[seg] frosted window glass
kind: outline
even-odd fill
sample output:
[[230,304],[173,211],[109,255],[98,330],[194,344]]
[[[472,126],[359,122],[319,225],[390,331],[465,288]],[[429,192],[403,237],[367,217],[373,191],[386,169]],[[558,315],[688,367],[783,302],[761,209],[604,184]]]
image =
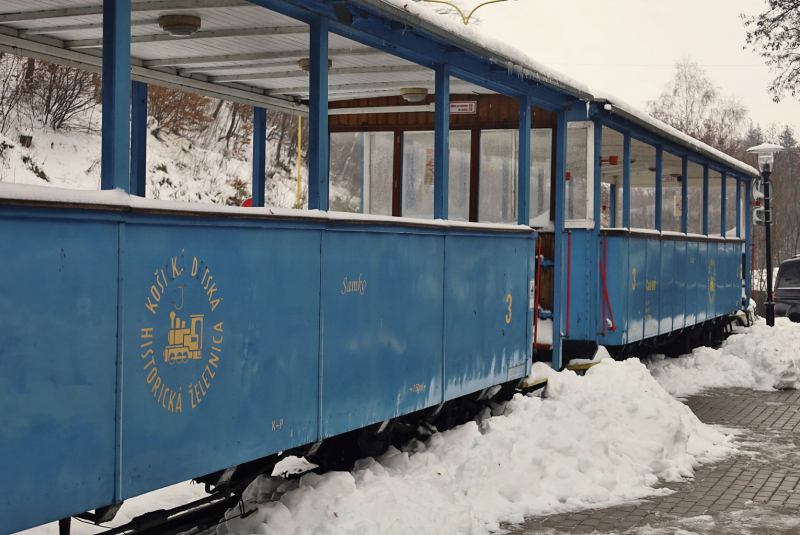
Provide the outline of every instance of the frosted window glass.
[[355,133],[331,133],[330,138],[330,182],[329,201],[331,210],[354,213],[368,213],[382,215],[392,215],[393,144],[394,134],[390,132],[357,132]]
[[361,187],[363,167],[363,134],[359,132],[353,133],[330,133],[330,189],[329,196],[330,210],[335,211],[357,213],[361,212]]
[[530,217],[532,226],[546,226],[550,220],[551,173],[552,165],[552,129],[532,129],[531,134],[531,171],[530,194]]
[[517,219],[517,178],[518,156],[518,135],[516,130],[494,130],[481,132],[480,165],[479,207],[478,221],[500,223],[515,223]]
[[587,153],[588,149],[587,127],[570,127],[567,132],[567,163],[566,170],[568,174],[568,179],[566,183],[565,200],[566,220],[588,220],[587,209],[588,161]]
[[380,215],[392,215],[393,195],[392,189],[393,179],[393,168],[394,134],[390,132],[365,133],[369,148],[367,152],[369,156],[368,175],[365,179],[365,184],[369,184],[369,202],[365,204],[365,213]]

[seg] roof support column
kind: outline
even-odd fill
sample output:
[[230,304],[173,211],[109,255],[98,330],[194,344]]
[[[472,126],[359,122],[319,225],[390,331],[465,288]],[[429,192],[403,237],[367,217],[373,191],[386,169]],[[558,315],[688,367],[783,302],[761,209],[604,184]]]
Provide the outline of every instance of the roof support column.
[[531,144],[531,125],[532,115],[530,99],[526,96],[519,99],[520,106],[519,121],[519,154],[518,162],[519,166],[518,173],[518,208],[517,212],[519,225],[530,225],[530,186],[531,154],[530,150]]
[[131,0],[103,0],[103,44],[102,73],[102,96],[103,102],[102,125],[101,189],[106,190],[118,188],[128,192],[130,188],[130,126],[131,85],[130,66]]
[[309,120],[309,187],[308,208],[328,211],[329,169],[328,99],[328,19],[315,15],[310,22]]
[[681,194],[681,233],[688,233],[688,172],[688,157],[684,156],[682,159]]
[[616,223],[617,221],[617,187],[616,183],[611,183],[609,191],[609,217],[610,221],[609,226],[614,229],[617,225]]
[[566,161],[567,157],[567,118],[566,111],[560,111],[558,115],[555,139],[555,203],[554,226],[554,291],[552,367],[559,371],[562,366],[562,326],[564,322],[563,314],[566,308],[566,271],[564,250],[565,232]]
[[662,220],[663,216],[662,212],[663,204],[663,149],[660,145],[655,147],[656,152],[655,171],[655,230],[662,231]]
[[450,108],[450,66],[446,64],[438,64],[435,68],[435,122],[434,145],[434,219],[448,219],[449,154],[449,134],[450,126],[449,122]]
[[741,180],[737,179],[736,180],[736,237],[741,239],[742,235],[741,231],[742,203],[742,184]]
[[720,190],[721,194],[721,206],[720,233],[722,237],[726,237],[726,221],[727,199],[726,200],[727,192],[727,172],[723,171],[721,174],[721,186]]
[[631,181],[631,138],[629,133],[624,134],[623,149],[623,195],[622,218],[622,225],[625,229],[631,227],[630,217]]
[[602,124],[598,121],[593,122],[594,132],[594,145],[593,168],[590,170],[594,179],[594,205],[593,207],[594,215],[593,219],[595,232],[599,232],[601,227],[601,213],[602,177],[602,173],[600,160],[602,156],[602,135],[603,129]]
[[709,205],[708,207],[709,199],[709,168],[708,164],[703,164],[703,200],[702,223],[702,235],[709,235]]
[[[745,307],[749,304],[749,300],[751,296],[752,270],[751,272],[752,260],[751,256],[752,222],[752,213],[749,207],[745,211],[745,271],[743,274],[745,281]],[[751,198],[751,193],[752,183],[750,179],[745,182],[745,198],[748,205]]]
[[266,109],[261,107],[253,107],[253,135],[252,190],[252,207],[263,207],[265,204],[265,180],[266,146]]
[[146,162],[147,152],[146,148],[147,134],[147,98],[148,84],[134,81],[131,86],[131,126],[130,159],[130,193],[135,196],[146,197]]

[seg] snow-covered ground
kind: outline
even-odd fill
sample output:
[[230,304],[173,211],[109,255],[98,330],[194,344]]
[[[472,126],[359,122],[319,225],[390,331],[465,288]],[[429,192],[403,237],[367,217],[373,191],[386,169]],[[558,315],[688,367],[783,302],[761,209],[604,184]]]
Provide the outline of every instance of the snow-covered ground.
[[[147,137],[147,198],[221,204],[239,204],[250,195],[252,165],[250,157],[241,158],[201,148],[186,138],[162,132],[158,138],[149,133]],[[25,184],[84,190],[100,190],[100,170],[101,136],[97,133],[78,131],[55,131],[38,125],[30,133],[33,139],[30,148],[0,133],[0,182]],[[276,174],[266,183],[266,198],[268,206],[292,208],[296,201],[296,166],[290,173]],[[303,168],[301,195],[307,195],[307,177]]]
[[[674,360],[656,356],[643,362],[633,358],[620,363],[605,358],[581,377],[570,371],[556,372],[538,363],[534,374],[549,378],[544,397],[519,395],[492,415],[487,411],[475,421],[432,437],[426,444],[414,441],[400,451],[394,449],[379,458],[361,460],[352,473],[307,474],[293,481],[279,475],[258,478],[246,491],[245,500],[250,516],[240,520],[238,508],[228,512],[229,520],[218,527],[217,534],[442,534],[482,534],[498,530],[502,522],[520,523],[524,517],[611,505],[671,491],[659,487],[659,481],[691,477],[697,464],[719,460],[737,451],[732,436],[699,421],[691,410],[672,396],[686,396],[709,387],[737,386],[762,389],[795,386],[800,355],[800,325],[779,319],[775,328],[766,327],[763,321],[728,339],[721,349],[702,348]],[[201,487],[182,484],[131,501],[122,508],[123,520],[146,510],[172,506],[202,494]],[[26,535],[57,533],[54,524],[28,531]],[[75,534],[94,533],[98,529],[79,524],[72,529]]]
[[794,324],[785,318],[776,318],[775,327],[768,327],[763,318],[742,333],[731,335],[719,349],[704,347],[697,348],[690,354],[677,359],[667,359],[661,354],[644,361],[651,373],[666,390],[676,397],[686,397],[712,387],[742,387],[760,390],[795,388],[800,387],[800,324]]

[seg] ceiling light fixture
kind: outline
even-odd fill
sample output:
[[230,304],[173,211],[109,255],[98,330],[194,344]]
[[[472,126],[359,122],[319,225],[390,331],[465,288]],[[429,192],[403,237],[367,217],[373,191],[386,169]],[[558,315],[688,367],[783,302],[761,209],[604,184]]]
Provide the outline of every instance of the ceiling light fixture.
[[401,95],[405,101],[414,103],[423,101],[428,95],[428,90],[425,88],[401,88]]
[[159,27],[172,36],[181,37],[190,36],[199,30],[201,26],[201,21],[200,17],[191,15],[164,15],[158,18]]

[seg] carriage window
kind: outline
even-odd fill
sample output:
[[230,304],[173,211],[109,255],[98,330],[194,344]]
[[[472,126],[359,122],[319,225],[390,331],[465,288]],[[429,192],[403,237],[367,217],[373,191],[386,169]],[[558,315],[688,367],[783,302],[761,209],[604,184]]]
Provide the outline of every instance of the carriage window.
[[721,199],[721,188],[722,180],[721,173],[709,169],[709,191],[708,208],[708,235],[721,235],[721,210],[722,206]]
[[448,212],[448,219],[459,221],[469,221],[470,156],[471,144],[471,133],[467,131],[451,131],[449,147],[450,152],[449,167]]
[[330,134],[330,210],[335,211],[388,215],[392,215],[392,160],[394,135],[390,132],[345,132]]
[[480,163],[479,209],[479,221],[499,223],[515,223],[517,219],[517,177],[518,155],[518,137],[517,130],[487,130],[481,132]]
[[622,212],[623,166],[623,134],[603,126],[601,152],[599,156],[601,168],[601,227],[622,227]]
[[736,228],[736,215],[737,211],[736,202],[736,196],[737,180],[729,177],[726,180],[726,203],[725,226],[725,235],[728,237],[737,237]]
[[[402,213],[403,217],[433,218],[434,170],[434,133],[429,131],[421,132],[405,132],[403,140],[402,187]],[[451,131],[449,136],[450,166],[448,205],[448,219],[454,220],[467,221],[469,214],[469,183],[470,131]]]
[[631,140],[631,175],[630,220],[632,228],[647,229],[656,229],[655,218],[655,170],[656,148],[636,140]]
[[662,183],[662,231],[681,232],[682,199],[682,158],[676,156],[667,152],[663,152]]
[[594,145],[594,126],[592,122],[574,122],[568,124],[567,141],[567,160],[566,164],[567,178],[565,193],[565,216],[568,226],[576,227],[593,226],[592,206],[593,188],[589,185],[594,183],[593,149]]
[[536,227],[548,226],[550,220],[550,192],[552,161],[552,139],[553,131],[548,127],[543,129],[532,129],[531,134],[530,207],[530,225]]
[[687,233],[702,234],[703,197],[703,168],[698,164],[689,161],[688,170],[688,185],[687,200],[685,209],[687,212]]

